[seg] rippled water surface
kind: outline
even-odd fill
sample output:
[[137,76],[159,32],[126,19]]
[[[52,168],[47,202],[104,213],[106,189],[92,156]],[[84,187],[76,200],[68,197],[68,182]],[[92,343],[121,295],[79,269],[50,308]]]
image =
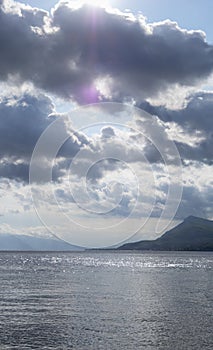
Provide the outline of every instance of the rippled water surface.
[[42,349],[77,349],[135,350],[140,349],[196,350],[213,349],[212,323],[213,289],[213,253],[167,253],[91,252],[73,253],[0,253],[0,349]]

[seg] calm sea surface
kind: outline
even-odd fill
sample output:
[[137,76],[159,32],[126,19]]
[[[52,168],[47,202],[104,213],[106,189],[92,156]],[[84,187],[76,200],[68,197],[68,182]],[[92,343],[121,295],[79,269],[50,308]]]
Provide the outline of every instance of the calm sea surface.
[[56,349],[60,350],[67,349],[95,349],[117,350],[130,349],[134,350],[143,349],[194,350],[213,349],[213,337],[212,333],[213,319],[213,253],[141,253],[117,252],[113,253],[85,252],[79,253],[0,253],[0,350],[9,349]]

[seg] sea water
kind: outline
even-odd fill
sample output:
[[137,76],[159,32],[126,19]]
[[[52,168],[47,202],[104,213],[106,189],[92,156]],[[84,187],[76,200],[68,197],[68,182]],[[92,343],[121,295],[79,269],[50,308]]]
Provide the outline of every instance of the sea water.
[[18,349],[22,350],[29,349],[75,349],[138,350],[136,349],[200,350],[213,348],[213,337],[212,333],[213,317],[212,309],[213,303],[213,253],[189,252],[144,253],[140,252],[97,252],[58,253],[0,253],[0,349]]

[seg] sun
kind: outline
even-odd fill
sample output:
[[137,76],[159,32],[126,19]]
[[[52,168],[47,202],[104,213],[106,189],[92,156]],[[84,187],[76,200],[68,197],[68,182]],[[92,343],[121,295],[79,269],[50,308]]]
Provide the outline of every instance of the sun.
[[110,6],[110,4],[108,0],[83,0],[79,2],[93,6],[102,7],[109,8]]

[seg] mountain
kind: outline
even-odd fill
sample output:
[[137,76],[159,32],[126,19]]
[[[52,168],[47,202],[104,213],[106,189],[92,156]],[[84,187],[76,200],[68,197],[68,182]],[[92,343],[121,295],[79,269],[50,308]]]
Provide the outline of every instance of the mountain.
[[70,244],[60,239],[55,238],[51,238],[23,235],[4,234],[0,234],[0,251],[77,251],[84,250],[83,248],[76,246]]
[[127,243],[116,249],[123,250],[145,250],[176,251],[178,250],[183,251],[187,250],[188,251],[202,251],[213,251],[213,221],[208,220],[192,216],[189,216],[180,224],[164,234],[156,240],[148,241],[142,241],[131,243]]

